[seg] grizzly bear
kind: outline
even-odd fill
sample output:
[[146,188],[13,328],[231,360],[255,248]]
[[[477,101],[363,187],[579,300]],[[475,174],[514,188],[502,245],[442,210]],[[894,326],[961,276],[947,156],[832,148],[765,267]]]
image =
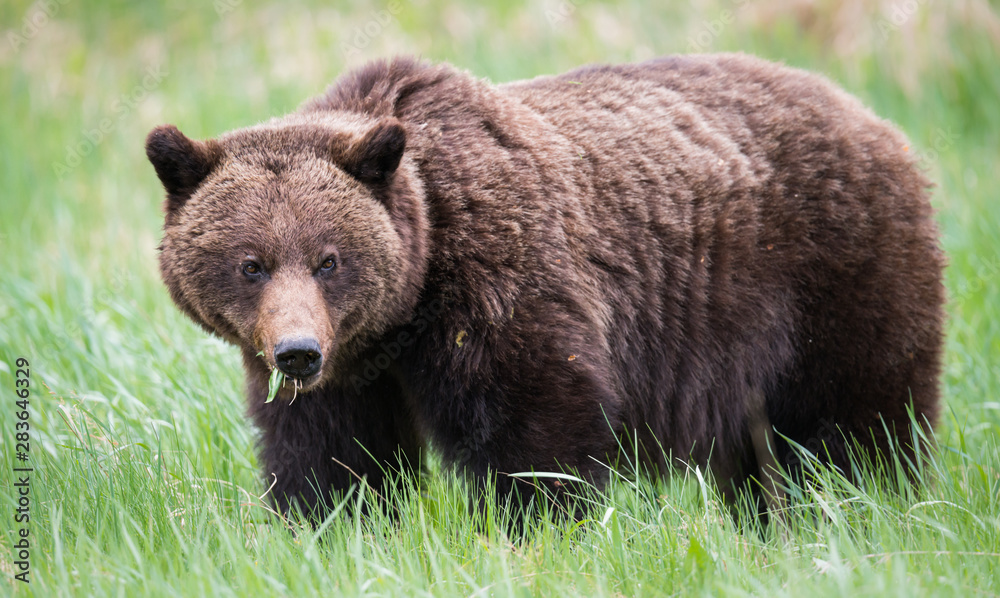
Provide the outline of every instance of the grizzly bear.
[[[159,267],[172,298],[197,324],[242,348],[250,413],[261,433],[262,461],[276,508],[323,514],[335,498],[363,478],[377,490],[433,447],[445,463],[493,489],[504,502],[517,494],[521,472],[568,472],[599,487],[617,461],[638,455],[642,469],[666,472],[681,463],[709,466],[724,490],[763,486],[770,467],[796,468],[796,445],[819,446],[819,457],[849,472],[852,445],[871,455],[919,451],[915,434],[936,421],[943,318],[942,255],[924,178],[904,135],[822,77],[742,55],[671,56],[638,64],[584,67],[564,74],[494,86],[450,66],[402,58],[373,62],[341,77],[327,92],[291,114],[205,141],[191,140],[169,124],[151,131],[145,149],[167,194]],[[269,403],[268,380],[274,367],[288,380]],[[533,482],[565,494],[565,480],[540,476]]]

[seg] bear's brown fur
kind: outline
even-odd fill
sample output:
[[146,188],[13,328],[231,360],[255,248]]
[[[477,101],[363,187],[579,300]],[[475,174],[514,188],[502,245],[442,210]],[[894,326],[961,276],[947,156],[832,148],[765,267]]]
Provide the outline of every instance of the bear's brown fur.
[[[920,421],[936,421],[943,312],[942,256],[923,178],[902,134],[819,76],[741,55],[674,56],[633,65],[586,67],[558,76],[493,86],[446,65],[431,65],[404,58],[375,62],[343,76],[327,93],[290,115],[204,142],[190,140],[168,125],[150,132],[146,151],[168,193],[160,269],[173,298],[196,322],[243,348],[251,413],[262,432],[262,459],[277,505],[313,508],[364,475],[376,489],[401,458],[413,465],[428,444],[450,464],[484,480],[495,474],[569,469],[597,483],[625,437],[655,469],[669,469],[671,458],[710,464],[730,488],[757,472],[759,427],[773,425],[777,462],[793,466],[796,458],[784,437],[806,446],[821,441],[835,466],[847,467],[845,434],[867,448],[886,452],[893,434],[904,448],[913,444],[908,407]],[[305,378],[265,404],[269,369],[277,364]],[[497,487],[509,491],[512,478],[498,475]]]

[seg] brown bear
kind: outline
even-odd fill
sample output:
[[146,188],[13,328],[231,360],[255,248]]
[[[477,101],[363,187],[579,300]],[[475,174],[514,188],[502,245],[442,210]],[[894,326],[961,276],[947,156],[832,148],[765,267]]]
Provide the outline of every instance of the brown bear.
[[[454,468],[493,483],[502,497],[515,488],[513,473],[569,471],[599,486],[625,447],[652,470],[668,470],[682,462],[708,464],[726,489],[741,487],[766,464],[795,467],[794,444],[821,446],[820,456],[845,469],[852,442],[874,455],[915,445],[910,414],[927,427],[936,421],[943,318],[942,259],[925,180],[903,135],[822,77],[742,55],[671,56],[638,64],[584,67],[568,73],[495,86],[452,67],[403,58],[373,62],[340,78],[328,91],[292,114],[206,141],[193,141],[168,124],[150,132],[145,150],[167,192],[160,266],[173,300],[197,323],[243,349],[250,413],[262,432],[262,460],[276,506],[323,513],[330,500],[363,477],[377,490],[400,462],[415,466],[430,445]],[[290,379],[272,403],[266,400],[272,367]]]

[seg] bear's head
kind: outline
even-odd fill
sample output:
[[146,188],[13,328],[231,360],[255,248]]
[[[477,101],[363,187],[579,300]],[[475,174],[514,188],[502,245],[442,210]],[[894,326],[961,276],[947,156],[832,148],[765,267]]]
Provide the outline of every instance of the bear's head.
[[[160,271],[174,301],[201,326],[242,347],[249,367],[276,367],[299,383],[299,391],[308,391],[340,376],[339,369],[389,326],[405,322],[415,306],[425,268],[424,217],[420,183],[411,160],[405,159],[406,131],[394,117],[372,120],[360,115],[306,113],[229,133],[216,140],[192,141],[170,124],[155,128],[146,139],[146,153],[166,191],[164,236],[160,250]],[[289,398],[292,390],[283,390],[279,397]]]

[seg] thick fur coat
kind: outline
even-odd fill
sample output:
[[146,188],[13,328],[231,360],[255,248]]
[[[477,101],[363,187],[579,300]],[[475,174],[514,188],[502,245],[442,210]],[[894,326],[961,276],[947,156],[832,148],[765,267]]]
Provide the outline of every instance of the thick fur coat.
[[[924,179],[902,134],[821,77],[741,55],[671,56],[639,64],[585,67],[559,75],[495,86],[450,67],[401,58],[375,62],[343,76],[325,93],[291,115],[205,141],[192,141],[170,126],[158,127],[147,138],[147,153],[168,193],[160,267],[173,298],[196,322],[243,348],[251,413],[262,433],[262,462],[278,507],[316,507],[363,476],[377,488],[401,459],[414,466],[429,445],[448,463],[509,491],[513,472],[571,470],[599,484],[625,441],[654,469],[666,470],[681,460],[711,465],[726,489],[741,486],[760,466],[751,439],[761,417],[777,433],[772,447],[780,464],[795,467],[787,437],[847,466],[845,436],[876,452],[913,443],[908,410],[931,425],[936,420],[943,313],[942,256]],[[288,367],[293,379],[272,403],[265,403],[269,370]]]

